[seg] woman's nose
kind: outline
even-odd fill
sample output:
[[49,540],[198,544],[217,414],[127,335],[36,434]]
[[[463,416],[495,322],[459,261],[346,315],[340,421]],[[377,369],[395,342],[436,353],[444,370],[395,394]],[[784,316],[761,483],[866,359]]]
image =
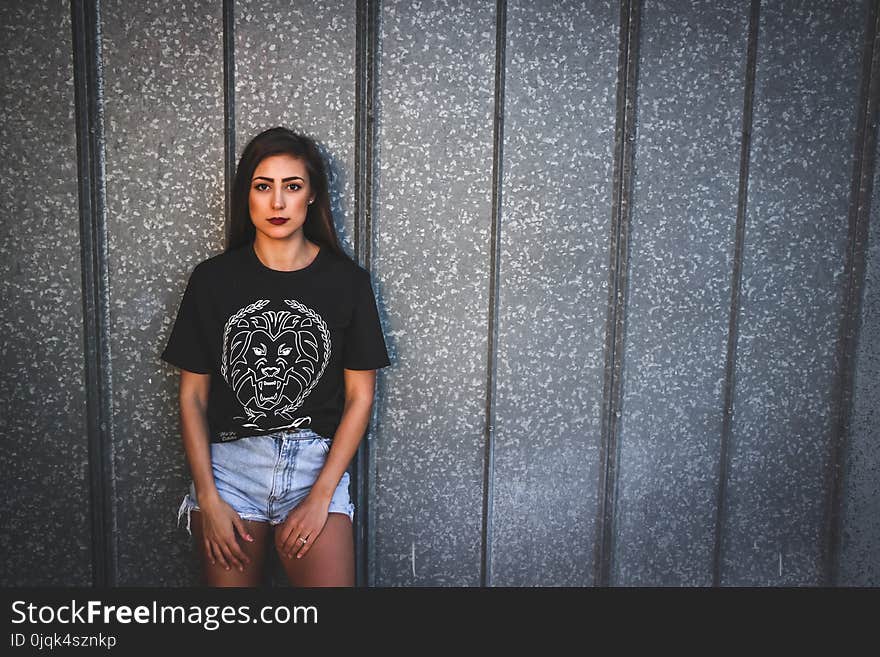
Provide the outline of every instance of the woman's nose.
[[284,207],[284,201],[283,196],[280,189],[273,194],[273,198],[272,205],[274,209],[280,209]]

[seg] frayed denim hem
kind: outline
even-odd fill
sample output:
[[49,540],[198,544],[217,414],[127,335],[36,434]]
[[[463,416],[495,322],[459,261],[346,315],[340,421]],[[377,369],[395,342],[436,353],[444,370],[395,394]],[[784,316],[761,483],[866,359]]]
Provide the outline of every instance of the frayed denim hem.
[[177,525],[179,528],[181,518],[185,512],[186,514],[187,522],[186,529],[190,536],[192,535],[191,528],[190,529],[191,514],[192,510],[199,510],[199,507],[191,501],[189,494],[186,494],[179,508],[177,518]]

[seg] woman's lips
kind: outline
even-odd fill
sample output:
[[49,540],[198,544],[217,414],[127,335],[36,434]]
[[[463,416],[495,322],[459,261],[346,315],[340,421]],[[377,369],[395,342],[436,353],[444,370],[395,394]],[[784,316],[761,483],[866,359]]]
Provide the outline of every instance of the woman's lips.
[[282,225],[288,221],[290,219],[286,218],[282,218],[276,217],[274,218],[269,218],[268,221],[274,225]]

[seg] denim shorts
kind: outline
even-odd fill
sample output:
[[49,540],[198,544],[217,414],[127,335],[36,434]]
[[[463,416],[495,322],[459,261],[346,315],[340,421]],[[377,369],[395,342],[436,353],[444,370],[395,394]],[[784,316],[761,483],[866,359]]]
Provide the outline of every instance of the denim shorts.
[[[329,452],[331,441],[308,429],[283,431],[267,435],[241,438],[232,441],[210,444],[212,467],[216,487],[221,498],[233,507],[242,519],[268,522],[274,526],[283,522],[292,509],[306,497],[320,473]],[[355,508],[349,497],[349,474],[345,471],[332,496],[328,511],[347,514],[352,520]],[[190,534],[190,512],[199,509],[194,484],[191,483],[188,494],[184,496],[178,512],[178,526],[183,513],[187,514],[187,530]]]

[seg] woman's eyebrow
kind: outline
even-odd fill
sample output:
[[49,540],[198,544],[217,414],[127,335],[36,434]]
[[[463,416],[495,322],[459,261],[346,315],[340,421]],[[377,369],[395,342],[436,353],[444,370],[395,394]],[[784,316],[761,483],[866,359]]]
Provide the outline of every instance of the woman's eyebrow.
[[[293,180],[299,180],[304,182],[304,178],[297,176],[291,176],[282,179],[282,183],[287,182]],[[274,182],[274,179],[268,177],[262,176],[255,176],[252,180],[262,179],[270,182]]]

